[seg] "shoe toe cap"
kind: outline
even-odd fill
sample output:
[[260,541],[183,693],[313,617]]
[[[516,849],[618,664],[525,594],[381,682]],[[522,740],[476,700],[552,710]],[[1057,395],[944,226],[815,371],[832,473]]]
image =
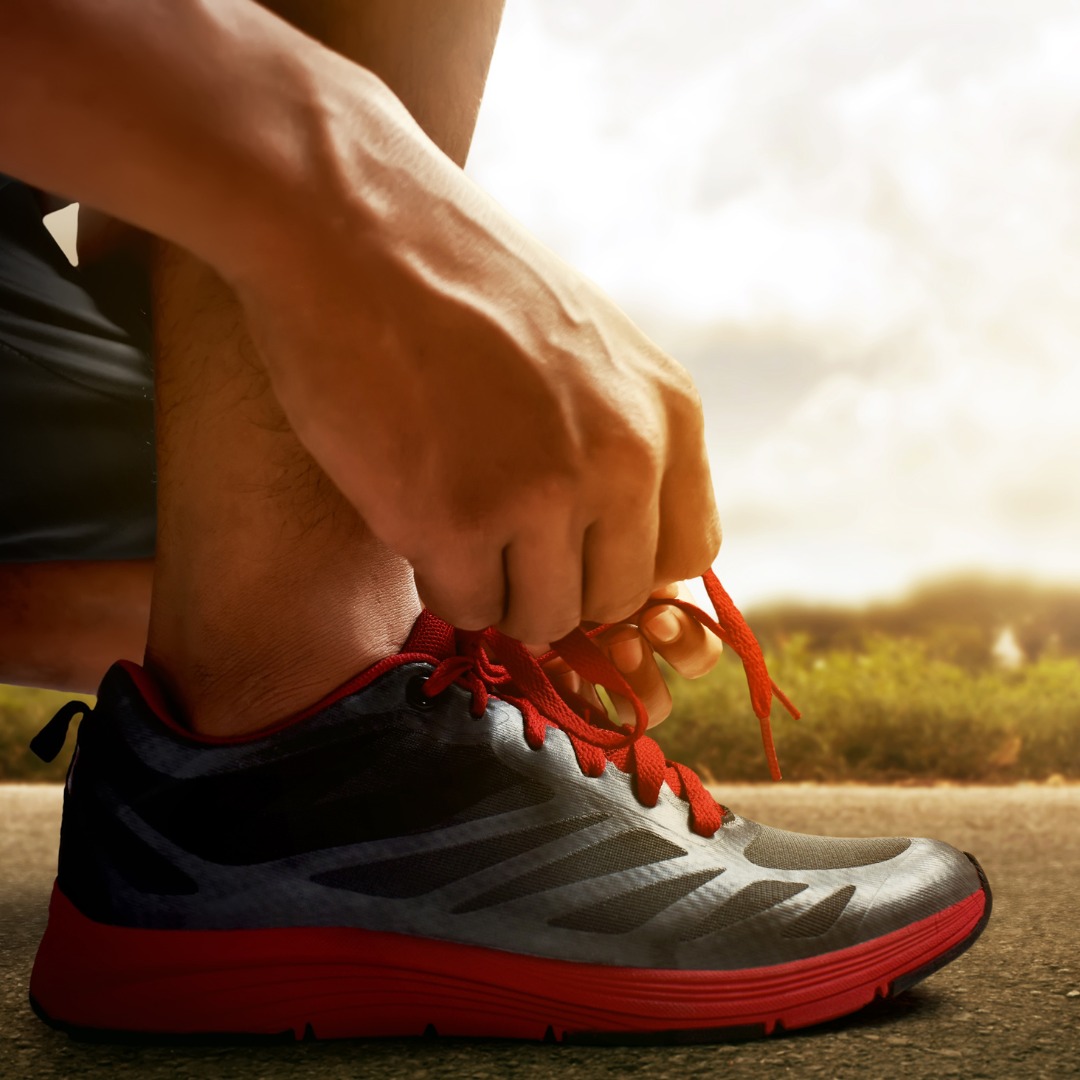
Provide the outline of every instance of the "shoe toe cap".
[[974,860],[963,852],[944,842],[926,839],[915,839],[872,897],[864,917],[863,933],[875,937],[910,925],[946,911],[983,889],[984,884]]

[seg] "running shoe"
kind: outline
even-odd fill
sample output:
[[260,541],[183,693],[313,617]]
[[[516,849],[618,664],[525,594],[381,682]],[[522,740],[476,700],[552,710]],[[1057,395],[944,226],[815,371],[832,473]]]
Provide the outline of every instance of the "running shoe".
[[[638,704],[636,725],[618,726],[582,700],[569,707],[525,648],[493,632],[461,633],[424,611],[401,652],[377,663],[305,713],[245,738],[198,737],[178,722],[147,672],[126,661],[112,667],[80,729],[65,792],[58,875],[31,981],[32,1005],[46,1021],[73,1032],[314,1037],[450,1035],[586,1042],[705,1041],[799,1028],[843,1015],[912,985],[969,947],[990,917],[990,892],[975,859],[940,842],[905,837],[860,839],[806,836],[754,823],[717,804],[690,769],[665,759]],[[677,600],[742,656],[768,750],[773,687],[756,641],[713,575],[708,576],[717,618]],[[628,697],[631,689],[584,632],[558,642],[558,652],[586,678]],[[60,710],[34,742],[41,756],[57,755],[80,702]]]

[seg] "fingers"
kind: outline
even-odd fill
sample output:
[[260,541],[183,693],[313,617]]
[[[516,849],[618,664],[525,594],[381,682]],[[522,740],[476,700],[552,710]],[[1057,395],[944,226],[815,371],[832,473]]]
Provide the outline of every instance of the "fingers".
[[413,562],[415,584],[422,603],[436,615],[450,624],[466,630],[480,630],[499,623],[503,617],[505,605],[505,573],[502,559],[488,550],[485,558],[482,552],[459,548],[455,552],[443,551],[441,561]]
[[[719,639],[689,615],[674,606],[650,608],[642,618],[640,629],[651,646],[684,678],[697,678],[712,670],[722,653],[723,647]],[[679,598],[690,599],[690,594],[680,587]]]
[[[672,699],[650,648],[637,628],[628,623],[612,627],[594,640],[624,677],[647,710],[650,728],[670,716]],[[544,664],[545,674],[559,693],[573,704],[573,697],[580,698],[601,711],[607,711],[593,685],[585,680],[560,657],[555,657]],[[628,700],[612,695],[618,721],[633,724],[636,720],[633,708]]]
[[584,591],[582,609],[583,619],[599,623],[616,622],[627,617],[645,601],[655,585],[657,531],[659,523],[656,508],[642,507],[622,521],[609,519],[592,524],[586,532],[584,551]]
[[558,640],[580,624],[582,617],[582,544],[580,532],[568,524],[561,527],[549,523],[518,537],[504,551],[506,586],[506,611],[497,626],[502,632],[521,641],[543,643]]
[[479,540],[471,543],[440,547],[438,558],[412,559],[416,583],[421,600],[435,615],[463,629],[478,630],[491,626],[520,641],[544,644],[561,638],[580,624],[582,616],[582,534],[566,520],[561,525],[550,519],[515,538],[501,550]]
[[655,569],[657,582],[677,582],[701,576],[716,559],[721,543],[722,533],[704,441],[702,416],[699,408],[672,428],[672,461],[678,463],[664,473],[659,502],[660,528]]
[[606,711],[592,684],[583,679],[581,675],[575,671],[559,656],[545,662],[544,671],[559,694],[573,706],[573,700],[575,696],[582,699],[599,711]]
[[[596,641],[606,651],[613,664],[622,673],[648,713],[650,727],[660,723],[669,716],[672,708],[672,698],[649,645],[637,628],[629,624],[622,624],[608,629]],[[634,724],[635,719],[633,707],[628,700],[616,695],[611,695],[619,722]]]

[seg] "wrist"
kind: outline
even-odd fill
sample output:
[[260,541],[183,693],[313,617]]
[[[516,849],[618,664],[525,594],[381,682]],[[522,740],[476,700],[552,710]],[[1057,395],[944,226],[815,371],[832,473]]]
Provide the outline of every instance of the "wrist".
[[[327,234],[347,227],[358,244],[369,223],[363,193],[355,190],[357,175],[363,172],[361,145],[347,147],[351,158],[349,176],[343,176],[341,136],[335,129],[339,114],[348,107],[353,128],[364,122],[357,114],[366,102],[366,94],[353,92],[360,102],[341,103],[340,79],[327,78],[326,67],[347,64],[353,87],[366,89],[379,82],[376,77],[305,38],[305,49],[281,50],[264,70],[273,70],[275,75],[251,96],[253,106],[245,122],[258,127],[259,135],[244,145],[225,148],[231,164],[216,172],[221,185],[215,199],[232,207],[227,228],[207,237],[213,248],[207,259],[237,290],[258,285],[267,278],[300,277],[307,258],[316,258]],[[343,221],[343,207],[348,206],[349,222]]]

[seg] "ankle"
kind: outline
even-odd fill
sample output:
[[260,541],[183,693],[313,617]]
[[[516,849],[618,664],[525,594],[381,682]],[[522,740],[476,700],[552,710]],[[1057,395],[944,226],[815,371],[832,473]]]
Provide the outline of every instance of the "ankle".
[[[217,735],[248,734],[298,713],[376,661],[399,650],[420,610],[407,565],[395,575],[385,575],[380,588],[369,592],[339,578],[327,589],[307,581],[290,586],[276,579],[255,589],[235,583],[207,591],[193,588],[177,590],[156,585],[144,666],[163,684],[186,723],[196,732]],[[169,603],[169,596],[181,598],[183,602]]]

